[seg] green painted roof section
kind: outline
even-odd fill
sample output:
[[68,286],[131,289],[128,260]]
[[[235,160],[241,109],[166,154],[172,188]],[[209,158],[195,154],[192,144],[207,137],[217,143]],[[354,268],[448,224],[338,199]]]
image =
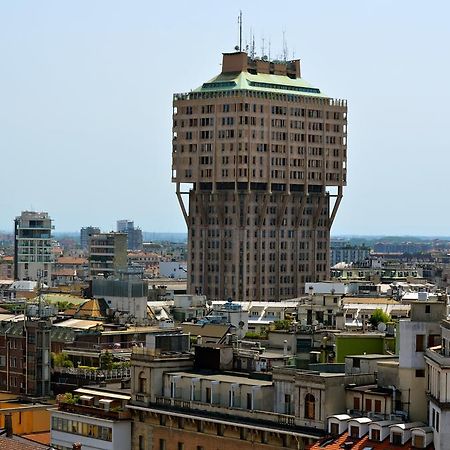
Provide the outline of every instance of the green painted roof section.
[[201,93],[237,90],[245,90],[285,94],[289,94],[327,98],[329,97],[321,92],[320,89],[313,86],[302,78],[298,78],[294,79],[284,75],[262,74],[252,74],[248,72],[238,72],[234,73],[222,73],[205,83],[200,87],[192,91]]

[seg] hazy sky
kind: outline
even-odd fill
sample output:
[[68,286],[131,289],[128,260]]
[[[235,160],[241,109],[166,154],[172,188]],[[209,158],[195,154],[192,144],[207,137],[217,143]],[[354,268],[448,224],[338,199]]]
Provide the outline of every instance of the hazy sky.
[[50,212],[58,231],[72,231],[91,224],[106,230],[114,228],[116,219],[129,218],[147,231],[185,231],[184,223],[171,182],[171,109],[172,93],[189,91],[220,72],[221,52],[233,50],[237,40],[237,15],[242,7],[246,40],[252,26],[259,54],[263,37],[271,42],[271,57],[281,54],[284,29],[290,54],[302,58],[302,76],[331,96],[349,100],[348,184],[333,230],[333,234],[395,234],[448,235],[450,215],[448,185],[450,166],[450,96],[449,3],[445,1],[281,1],[122,1],[106,0],[40,1],[0,0],[0,229],[11,230],[13,218],[26,208]]

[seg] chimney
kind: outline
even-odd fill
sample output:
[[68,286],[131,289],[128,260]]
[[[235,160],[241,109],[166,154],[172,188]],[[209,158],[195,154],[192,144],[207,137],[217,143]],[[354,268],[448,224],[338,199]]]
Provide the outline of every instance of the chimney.
[[6,437],[11,438],[12,438],[13,434],[12,417],[10,412],[9,414],[5,414],[5,425]]
[[128,378],[125,378],[121,379],[121,389],[129,389],[130,387],[130,381],[132,381]]
[[79,442],[75,442],[77,443],[73,443],[72,450],[81,450],[82,446],[83,445]]

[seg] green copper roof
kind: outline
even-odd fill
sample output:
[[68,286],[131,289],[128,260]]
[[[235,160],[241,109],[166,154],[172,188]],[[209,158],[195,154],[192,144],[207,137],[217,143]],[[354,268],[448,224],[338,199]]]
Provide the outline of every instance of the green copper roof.
[[262,74],[252,74],[248,72],[241,72],[237,73],[222,73],[205,83],[200,87],[192,92],[212,92],[234,90],[247,90],[286,94],[292,94],[306,96],[322,97],[327,98],[318,88],[314,87],[301,78],[294,79],[284,75]]

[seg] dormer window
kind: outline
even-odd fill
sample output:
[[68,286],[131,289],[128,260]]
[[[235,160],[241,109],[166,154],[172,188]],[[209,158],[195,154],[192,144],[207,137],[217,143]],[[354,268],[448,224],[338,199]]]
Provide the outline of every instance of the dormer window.
[[373,429],[371,431],[370,438],[373,442],[374,441],[380,442],[380,430],[378,429]]
[[391,443],[395,445],[402,445],[402,433],[400,432],[392,432],[391,439]]

